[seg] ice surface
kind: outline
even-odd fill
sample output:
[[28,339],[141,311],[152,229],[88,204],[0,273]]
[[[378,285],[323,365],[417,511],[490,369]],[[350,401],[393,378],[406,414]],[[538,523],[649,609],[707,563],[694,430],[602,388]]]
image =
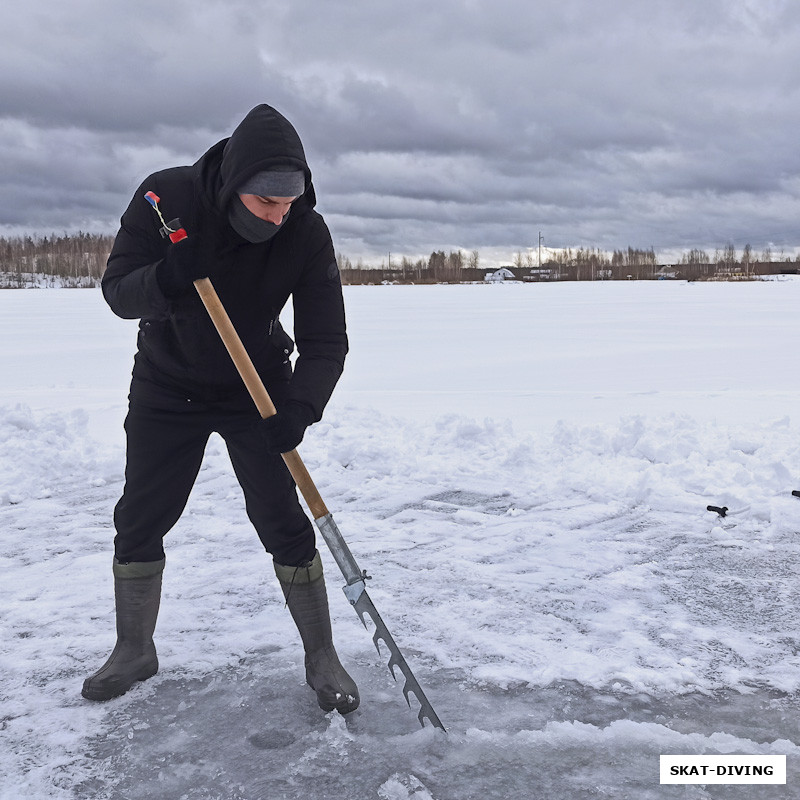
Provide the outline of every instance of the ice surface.
[[[357,559],[373,577],[368,590],[449,732],[421,729],[344,595],[333,558],[323,549],[337,648],[362,689],[362,708],[347,718],[321,713],[303,680],[301,647],[267,559],[252,532],[221,440],[213,437],[187,511],[167,540],[168,560],[157,634],[160,674],[120,699],[98,706],[80,698],[81,680],[101,663],[113,644],[110,514],[121,490],[124,454],[121,430],[136,325],[113,318],[95,289],[0,292],[0,519],[2,523],[0,672],[0,798],[351,798],[463,800],[490,798],[800,798],[799,500],[800,444],[795,408],[800,397],[800,281],[742,285],[669,283],[535,286],[347,287],[352,350],[348,367],[324,420],[309,431],[300,451]],[[660,753],[788,754],[787,787],[659,787]],[[705,511],[707,504],[730,507],[725,519]]]

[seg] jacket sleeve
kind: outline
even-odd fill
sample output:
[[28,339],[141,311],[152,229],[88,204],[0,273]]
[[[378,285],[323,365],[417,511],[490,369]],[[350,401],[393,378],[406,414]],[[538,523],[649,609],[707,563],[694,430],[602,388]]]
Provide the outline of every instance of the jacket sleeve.
[[121,225],[114,242],[101,284],[104,297],[114,313],[123,318],[166,319],[171,305],[159,287],[156,276],[156,267],[165,255],[166,245],[159,233],[158,220],[152,208],[144,197],[145,192],[157,188],[151,175],[138,189],[121,219]]
[[294,313],[294,335],[298,353],[287,399],[302,403],[312,409],[314,422],[321,419],[323,411],[342,373],[348,348],[348,342],[341,282],[330,234],[322,218],[317,215],[315,235],[308,237],[316,246],[309,255],[300,280],[292,292]]

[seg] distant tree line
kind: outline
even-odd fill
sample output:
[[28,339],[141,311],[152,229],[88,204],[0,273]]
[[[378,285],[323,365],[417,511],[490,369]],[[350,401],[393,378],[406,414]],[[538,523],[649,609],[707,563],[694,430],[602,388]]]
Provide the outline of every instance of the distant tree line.
[[[760,254],[755,254],[750,244],[745,245],[740,257],[731,243],[722,248],[716,250],[712,256],[705,250],[693,249],[683,253],[678,263],[660,263],[653,248],[616,250],[610,254],[594,249],[563,250],[548,258],[540,268],[531,267],[529,276],[523,273],[522,279],[596,280],[605,278],[610,280],[676,278],[689,280],[738,279],[754,278],[761,275],[781,273],[797,273],[800,255],[793,261],[781,253],[777,259],[769,247]],[[525,266],[531,265],[529,256]],[[517,259],[514,266],[520,266]]]
[[[687,280],[746,279],[768,274],[797,273],[800,255],[794,260],[781,254],[777,259],[769,248],[757,255],[748,243],[739,258],[732,244],[716,250],[713,257],[699,248],[683,253],[678,264],[660,264],[653,248],[617,250],[609,253],[594,248],[564,249],[549,253],[540,263],[532,251],[518,251],[506,268],[520,281],[647,280],[674,278]],[[400,283],[449,283],[481,281],[498,268],[481,268],[478,250],[465,255],[462,251],[436,251],[427,258],[414,261],[404,258],[392,262],[392,258],[376,267],[359,262],[354,265],[347,257],[338,257],[343,282],[347,284]]]
[[77,232],[79,233],[39,237],[23,236],[6,238],[0,236],[0,288],[13,288],[33,285],[70,286],[79,287],[99,285],[113,242],[113,236]]
[[483,279],[484,274],[479,265],[479,252],[475,250],[466,255],[461,251],[452,251],[447,254],[443,251],[435,251],[427,258],[412,260],[404,256],[393,262],[391,256],[378,267],[366,265],[360,260],[354,265],[346,256],[336,256],[343,284],[363,284],[387,282],[432,284],[437,283],[455,283]]
[[[540,261],[535,251],[518,251],[506,267],[516,279],[528,282],[546,280],[598,280],[653,279],[672,277],[690,280],[728,279],[745,279],[767,274],[797,271],[800,255],[793,261],[781,253],[776,255],[768,248],[757,255],[748,243],[739,255],[731,243],[711,254],[701,249],[693,249],[683,253],[678,264],[659,264],[655,250],[630,248],[609,253],[593,248],[566,249],[551,251]],[[114,240],[113,236],[79,232],[75,234],[43,236],[0,237],[0,288],[23,288],[27,286],[59,286],[78,287],[99,285]],[[487,273],[495,272],[497,268],[481,267],[479,251],[439,251],[431,252],[427,258],[389,257],[378,266],[366,264],[359,260],[355,265],[345,255],[337,257],[343,284],[402,283],[426,284],[483,281]]]
[[712,256],[705,250],[693,249],[683,253],[678,264],[659,263],[654,249],[639,249],[615,250],[610,256],[598,250],[561,251],[556,258],[547,260],[545,267],[558,266],[560,280],[620,279],[655,279],[668,277],[688,280],[747,279],[769,274],[796,273],[800,256],[793,260],[781,253],[777,259],[768,246],[761,254],[755,254],[750,244],[745,245],[740,257],[731,243],[722,248],[716,250]]

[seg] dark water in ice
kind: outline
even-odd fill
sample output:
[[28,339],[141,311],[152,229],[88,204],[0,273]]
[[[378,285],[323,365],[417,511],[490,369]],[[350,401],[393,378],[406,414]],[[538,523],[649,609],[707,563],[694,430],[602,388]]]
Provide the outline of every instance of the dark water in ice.
[[783,752],[766,746],[778,739],[788,740],[784,753],[800,740],[800,697],[766,693],[651,697],[613,690],[599,691],[568,683],[543,688],[480,688],[456,674],[417,675],[449,733],[421,727],[383,665],[373,661],[350,665],[362,691],[362,708],[346,718],[321,712],[310,689],[304,685],[299,661],[288,662],[281,651],[267,649],[250,655],[236,667],[199,679],[162,674],[108,705],[108,728],[91,742],[89,755],[108,778],[80,786],[79,797],[136,800],[337,800],[371,798],[378,800],[545,800],[684,798],[745,799],[800,798],[800,769],[789,755],[787,786],[659,786],[659,754],[676,753]]

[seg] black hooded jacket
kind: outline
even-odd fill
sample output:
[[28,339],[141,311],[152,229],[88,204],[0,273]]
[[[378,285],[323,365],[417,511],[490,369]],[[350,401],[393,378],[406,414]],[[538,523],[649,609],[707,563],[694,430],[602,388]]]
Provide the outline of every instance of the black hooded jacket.
[[[256,106],[228,138],[216,144],[193,165],[160,171],[145,179],[123,215],[102,282],[103,295],[117,316],[140,320],[134,375],[185,393],[187,397],[226,399],[246,390],[199,297],[192,287],[179,297],[169,298],[161,291],[156,272],[171,243],[160,235],[161,221],[143,195],[150,190],[160,197],[159,207],[166,221],[179,217],[190,236],[199,234],[207,224],[223,232],[225,258],[210,278],[262,379],[286,375],[293,342],[281,327],[277,317],[291,294],[293,299],[295,335],[298,353],[287,399],[306,404],[318,421],[342,371],[348,347],[341,285],[330,234],[321,215],[314,210],[316,200],[301,141],[291,123],[269,105]],[[274,238],[255,245],[240,237],[227,222],[227,208],[236,191],[252,175],[276,165],[290,165],[305,171],[306,189]]]

